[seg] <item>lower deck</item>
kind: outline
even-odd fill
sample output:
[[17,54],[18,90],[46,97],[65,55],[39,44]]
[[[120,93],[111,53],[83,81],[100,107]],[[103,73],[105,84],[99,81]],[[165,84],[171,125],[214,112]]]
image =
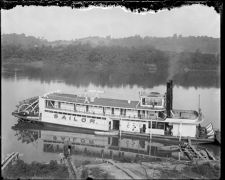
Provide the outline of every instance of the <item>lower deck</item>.
[[[103,131],[107,132],[116,131],[120,132],[125,135],[136,137],[149,138],[150,136],[161,139],[167,139],[176,141],[180,139],[187,139],[187,137],[191,137],[193,139],[197,139],[197,141],[211,142],[215,140],[204,138],[206,137],[196,138],[196,136],[198,129],[196,125],[193,125],[192,129],[194,129],[193,134],[188,136],[179,131],[179,127],[181,128],[180,130],[185,129],[185,125],[180,126],[181,125],[171,125],[165,122],[149,121],[132,121],[129,119],[122,119],[106,117],[92,116],[76,114],[70,115],[72,114],[59,114],[57,115],[53,112],[47,112],[49,111],[41,113],[39,117],[29,116],[25,116],[15,115],[16,117],[25,119],[33,121],[40,121],[46,123],[68,126],[76,128],[85,129],[93,131]],[[188,131],[190,131],[190,127],[188,127]],[[177,134],[174,134],[176,129]]]

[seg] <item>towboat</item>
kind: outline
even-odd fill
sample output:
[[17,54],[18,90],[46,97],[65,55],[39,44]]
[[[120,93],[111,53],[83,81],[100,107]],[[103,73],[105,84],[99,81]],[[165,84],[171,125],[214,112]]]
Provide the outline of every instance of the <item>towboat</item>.
[[167,84],[166,93],[162,94],[155,92],[139,92],[139,101],[104,98],[95,96],[89,97],[87,94],[83,95],[60,93],[62,92],[50,92],[38,97],[30,98],[19,103],[17,110],[12,113],[15,117],[21,118],[30,121],[38,121],[55,124],[75,127],[83,129],[88,129],[100,135],[114,135],[121,134],[131,136],[137,136],[163,138],[175,140],[190,139],[197,142],[206,143],[214,142],[214,131],[211,123],[205,127],[200,126],[204,119],[200,107],[198,111],[192,110],[185,110],[173,109],[173,82],[169,81]]

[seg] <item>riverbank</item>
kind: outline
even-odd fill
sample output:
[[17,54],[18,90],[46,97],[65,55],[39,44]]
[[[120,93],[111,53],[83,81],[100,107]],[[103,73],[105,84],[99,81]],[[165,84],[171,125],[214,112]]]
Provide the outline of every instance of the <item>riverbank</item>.
[[173,161],[163,161],[149,162],[127,163],[114,162],[105,161],[105,162],[94,164],[89,164],[79,167],[78,170],[81,179],[85,179],[88,177],[95,179],[173,179],[171,178],[180,179],[216,179],[220,178],[220,163],[217,161],[204,161],[206,162],[201,161],[193,163],[189,162]]
[[[193,162],[189,161],[184,161],[152,159],[152,162],[145,162],[141,161],[135,162],[122,162],[114,160],[109,159],[89,158],[82,157],[78,158],[72,158],[71,161],[76,168],[76,175],[77,179],[85,179],[88,177],[95,179],[173,179],[220,179],[221,167],[220,160],[213,161],[201,160]],[[18,179],[16,178],[25,179],[68,179],[70,178],[68,169],[65,164],[61,164],[56,161],[51,161],[48,163],[43,163],[33,162],[30,164],[25,163],[23,160],[18,160],[13,164],[8,166],[2,173],[2,178],[7,179]]]
[[69,177],[69,175],[67,167],[63,164],[56,163],[58,162],[56,161],[50,161],[49,163],[45,163],[33,162],[30,164],[25,163],[23,160],[17,160],[15,163],[11,164],[9,164],[7,168],[2,172],[2,178],[5,179],[19,179],[17,178],[24,179],[68,179]]

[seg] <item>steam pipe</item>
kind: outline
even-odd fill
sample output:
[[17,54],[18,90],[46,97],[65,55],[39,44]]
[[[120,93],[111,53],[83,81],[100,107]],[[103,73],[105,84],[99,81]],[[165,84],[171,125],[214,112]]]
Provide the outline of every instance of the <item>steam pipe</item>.
[[171,117],[172,116],[171,113],[172,108],[173,104],[173,81],[171,80],[167,82],[167,86],[166,97],[166,107],[167,117]]

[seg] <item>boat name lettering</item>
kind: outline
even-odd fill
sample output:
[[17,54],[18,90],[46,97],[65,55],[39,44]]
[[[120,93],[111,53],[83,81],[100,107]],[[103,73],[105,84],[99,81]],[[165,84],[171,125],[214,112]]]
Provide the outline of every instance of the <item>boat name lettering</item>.
[[[68,119],[71,120],[73,118],[74,121],[78,121],[76,118],[76,116],[70,116],[72,115],[68,116]],[[87,119],[83,117],[82,119],[81,117],[81,121],[83,122],[86,122],[87,120]],[[91,123],[95,123],[95,119],[90,119],[89,122]],[[55,120],[56,119],[59,117],[57,113],[55,113],[54,116]],[[67,119],[66,115],[62,115],[62,119],[66,119],[65,120]]]

